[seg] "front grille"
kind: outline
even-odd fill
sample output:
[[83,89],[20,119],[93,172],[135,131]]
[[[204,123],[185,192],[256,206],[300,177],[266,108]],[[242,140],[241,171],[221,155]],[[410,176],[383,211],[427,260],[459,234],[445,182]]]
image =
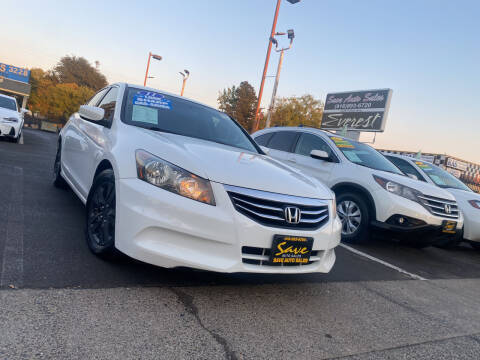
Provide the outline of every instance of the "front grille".
[[321,256],[323,255],[323,251],[317,250],[311,251],[310,259],[308,263],[304,264],[286,263],[269,263],[270,253],[271,249],[267,248],[261,248],[257,247],[243,246],[242,249],[242,262],[247,264],[263,266],[302,266],[309,265],[321,260]]
[[[427,195],[418,196],[424,207],[426,207],[432,214],[446,218],[459,219],[459,210],[456,201],[439,198]],[[446,211],[449,209],[451,211]]]
[[[319,228],[328,222],[329,216],[328,201],[280,194],[224,185],[236,210],[251,219],[265,226],[281,228],[304,230],[314,230]],[[288,207],[295,207],[299,209],[300,213],[300,219],[298,223],[290,223],[286,221],[285,210]]]

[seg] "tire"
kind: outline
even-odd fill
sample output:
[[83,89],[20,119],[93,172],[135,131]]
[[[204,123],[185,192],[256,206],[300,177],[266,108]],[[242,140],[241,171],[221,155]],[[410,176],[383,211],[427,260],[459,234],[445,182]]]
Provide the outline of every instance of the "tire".
[[115,180],[113,170],[107,169],[96,176],[91,189],[87,200],[86,223],[86,238],[87,244],[92,253],[104,259],[111,259],[116,258],[119,254],[115,247],[115,219],[116,209]]
[[350,192],[346,192],[338,195],[337,198],[337,213],[342,223],[342,241],[354,244],[365,243],[369,238],[369,229],[370,217],[367,203],[364,197]]
[[480,242],[478,242],[470,241],[470,245],[471,245],[473,249],[478,250],[480,250]]
[[59,141],[57,148],[53,170],[53,183],[55,187],[64,189],[68,188],[68,185],[64,179],[61,175],[61,142]]

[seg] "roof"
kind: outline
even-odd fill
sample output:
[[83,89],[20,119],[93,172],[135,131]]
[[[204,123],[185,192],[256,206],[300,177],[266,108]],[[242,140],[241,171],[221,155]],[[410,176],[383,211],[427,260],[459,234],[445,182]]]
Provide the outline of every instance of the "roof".
[[0,97],[8,98],[12,99],[16,101],[15,97],[10,96],[2,94],[0,94]]

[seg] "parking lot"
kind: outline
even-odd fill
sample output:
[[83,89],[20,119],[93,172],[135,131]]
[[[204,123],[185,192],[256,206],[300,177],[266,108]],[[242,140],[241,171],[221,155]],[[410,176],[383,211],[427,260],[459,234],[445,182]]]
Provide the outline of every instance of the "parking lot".
[[162,269],[126,258],[114,263],[102,261],[90,253],[84,239],[84,206],[71,191],[53,188],[51,176],[56,146],[56,134],[25,129],[22,145],[0,140],[0,320],[0,358],[89,358],[225,358],[229,359],[272,358],[411,358],[477,358],[480,351],[480,253],[466,244],[447,250],[432,247],[419,250],[376,236],[366,246],[338,246],[336,263],[330,274],[282,275],[220,274],[183,269]]

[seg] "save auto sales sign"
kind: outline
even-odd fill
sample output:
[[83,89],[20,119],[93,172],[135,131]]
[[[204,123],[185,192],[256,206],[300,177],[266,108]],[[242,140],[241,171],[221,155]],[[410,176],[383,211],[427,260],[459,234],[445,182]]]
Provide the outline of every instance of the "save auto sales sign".
[[333,93],[327,94],[324,110],[322,118],[321,128],[328,130],[339,130],[343,129],[370,132],[383,132],[384,130],[389,107],[392,93],[392,89],[381,89],[377,90],[371,90]]

